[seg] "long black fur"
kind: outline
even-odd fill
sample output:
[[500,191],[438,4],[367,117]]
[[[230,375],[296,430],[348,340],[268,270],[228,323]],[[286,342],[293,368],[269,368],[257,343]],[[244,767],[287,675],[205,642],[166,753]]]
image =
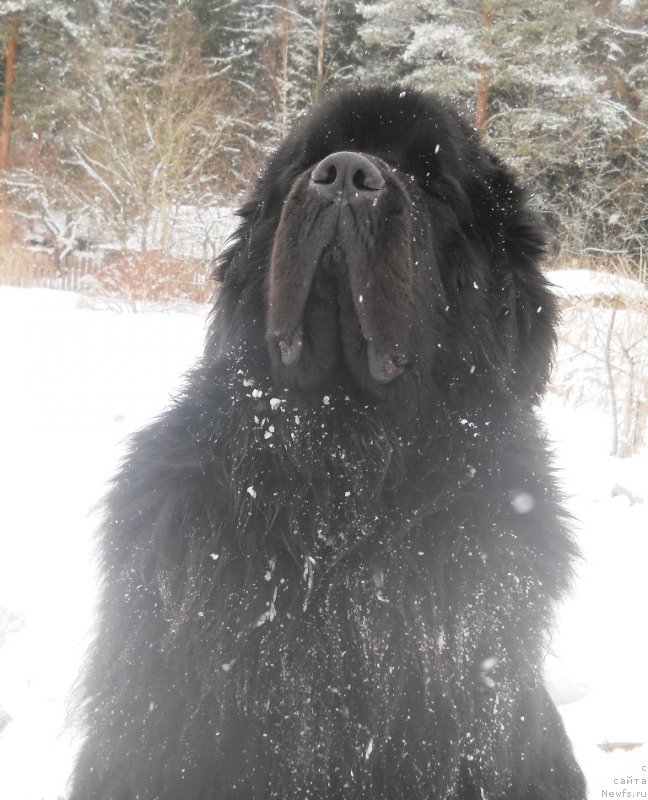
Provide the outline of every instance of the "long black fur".
[[[538,267],[545,246],[543,230],[511,174],[477,142],[473,132],[437,98],[401,88],[377,88],[334,95],[307,116],[274,155],[241,213],[242,222],[219,266],[220,290],[204,353],[177,402],[137,436],[108,496],[101,543],[103,578],[98,633],[83,681],[85,738],[72,781],[72,800],[498,800],[584,800],[585,786],[557,712],[543,685],[541,669],[554,609],[568,586],[575,551],[549,463],[545,438],[533,409],[549,375],[557,308]],[[328,153],[362,152],[386,180],[375,202],[341,205],[322,200],[310,174]],[[378,381],[368,365],[370,347],[387,370],[392,351],[406,359],[404,373]],[[302,324],[298,363],[284,364],[281,347]]]

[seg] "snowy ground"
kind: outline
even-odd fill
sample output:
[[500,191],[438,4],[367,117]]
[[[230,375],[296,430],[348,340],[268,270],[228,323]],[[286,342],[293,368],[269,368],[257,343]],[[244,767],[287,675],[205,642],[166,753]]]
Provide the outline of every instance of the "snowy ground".
[[[152,312],[138,314],[82,309],[77,295],[34,289],[25,290],[0,287],[0,487],[0,799],[5,800],[56,800],[63,797],[75,744],[64,728],[65,697],[77,671],[90,623],[95,581],[91,565],[90,536],[97,519],[92,510],[118,458],[123,437],[156,413],[167,401],[181,374],[201,349],[204,313]],[[568,409],[551,396],[543,410],[557,449],[572,512],[580,519],[579,536],[585,557],[575,594],[563,610],[547,668],[549,681],[590,784],[590,797],[648,796],[648,786],[634,781],[648,778],[648,696],[645,677],[648,646],[644,625],[648,608],[648,454],[621,461],[608,457],[610,424],[605,415]],[[606,751],[599,745],[641,745],[635,749]]]

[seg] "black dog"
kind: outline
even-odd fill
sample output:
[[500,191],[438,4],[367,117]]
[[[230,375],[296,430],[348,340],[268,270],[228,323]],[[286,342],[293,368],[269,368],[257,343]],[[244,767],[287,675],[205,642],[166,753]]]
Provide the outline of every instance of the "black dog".
[[241,213],[243,221],[220,265],[220,294],[203,357],[174,406],[137,437],[109,495],[102,541],[104,583],[99,632],[84,680],[87,737],[73,778],[73,800],[498,800],[583,800],[584,783],[557,712],[543,687],[541,667],[553,610],[568,585],[575,548],[566,530],[541,428],[532,409],[546,383],[554,341],[555,303],[537,266],[545,248],[542,229],[509,171],[479,145],[473,132],[438,99],[409,90],[377,88],[333,96],[312,112],[278,150]]

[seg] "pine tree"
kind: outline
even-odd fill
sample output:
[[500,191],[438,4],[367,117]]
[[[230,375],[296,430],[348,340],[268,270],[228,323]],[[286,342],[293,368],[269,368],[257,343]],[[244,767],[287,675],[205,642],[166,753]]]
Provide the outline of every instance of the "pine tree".
[[368,45],[384,51],[378,74],[387,66],[390,77],[408,80],[422,87],[460,98],[475,110],[481,93],[483,108],[478,121],[485,134],[505,116],[509,126],[514,116],[530,115],[523,123],[528,128],[539,122],[556,130],[580,108],[592,115],[604,116],[599,102],[604,80],[586,64],[587,41],[596,25],[596,15],[590,4],[557,0],[540,0],[527,10],[511,0],[426,0],[419,2],[388,0],[384,2],[361,4],[360,10],[366,21],[360,33]]
[[9,165],[9,152],[10,144],[13,98],[13,90],[18,44],[18,36],[20,25],[20,13],[16,10],[12,15],[8,27],[6,53],[4,68],[2,115],[0,130],[0,170],[6,170]]
[[[468,109],[483,138],[522,173],[536,194],[548,196],[554,226],[566,244],[582,247],[606,237],[603,222],[610,205],[602,200],[615,194],[607,183],[612,159],[626,150],[627,137],[646,136],[646,34],[639,3],[595,4],[580,0],[540,0],[528,6],[509,0],[381,0],[361,3],[359,9],[365,21],[359,32],[372,54],[364,66],[366,78],[403,81],[453,97],[461,106]],[[574,229],[574,216],[582,217],[596,195],[601,218],[592,226],[580,224]]]
[[0,40],[4,46],[1,81],[3,114],[0,129],[0,168],[7,169],[39,158],[42,140],[51,133],[63,110],[56,107],[55,97],[56,89],[61,83],[69,66],[70,47],[82,34],[84,17],[88,4],[85,0],[75,3],[64,0],[5,0],[0,6]]

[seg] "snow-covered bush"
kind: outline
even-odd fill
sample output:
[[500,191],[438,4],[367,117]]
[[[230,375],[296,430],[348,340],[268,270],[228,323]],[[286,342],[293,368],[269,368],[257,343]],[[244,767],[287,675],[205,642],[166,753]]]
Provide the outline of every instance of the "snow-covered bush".
[[80,289],[85,298],[105,307],[126,307],[137,311],[143,303],[181,304],[188,301],[202,303],[208,300],[213,292],[213,287],[207,280],[202,262],[195,259],[175,259],[159,251],[149,251],[142,253],[123,253],[114,256],[82,279]]
[[611,422],[611,454],[624,457],[636,452],[646,442],[648,410],[648,289],[639,281],[619,275],[589,270],[556,270],[548,273],[561,299],[562,315],[557,362],[551,389],[571,405],[603,408],[609,413]]

